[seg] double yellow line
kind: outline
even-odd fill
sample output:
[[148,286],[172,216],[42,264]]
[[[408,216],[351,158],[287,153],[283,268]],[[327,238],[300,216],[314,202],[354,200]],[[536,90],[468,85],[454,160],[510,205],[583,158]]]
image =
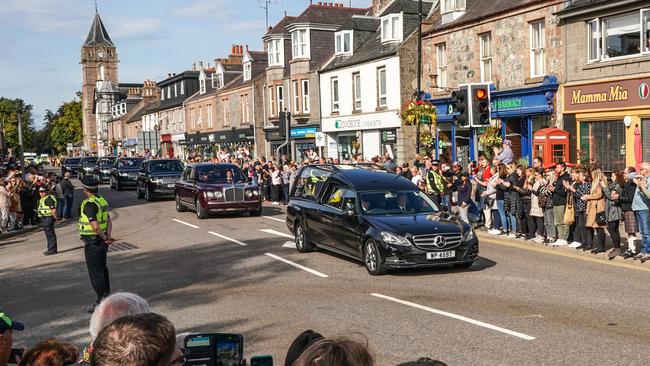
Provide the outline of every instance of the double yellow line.
[[529,244],[522,244],[505,241],[497,241],[496,239],[486,235],[479,235],[479,239],[483,242],[487,242],[491,244],[521,249],[541,253],[576,259],[589,262],[618,267],[631,269],[646,272],[650,272],[650,267],[646,267],[642,265],[623,263],[616,261],[612,261],[566,252],[561,249],[553,249],[550,247],[540,247],[537,242],[532,246]]

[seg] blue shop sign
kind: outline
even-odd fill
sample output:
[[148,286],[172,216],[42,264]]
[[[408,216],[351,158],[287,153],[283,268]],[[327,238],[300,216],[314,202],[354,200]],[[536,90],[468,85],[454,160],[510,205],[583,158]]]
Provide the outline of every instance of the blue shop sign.
[[293,138],[314,138],[317,131],[317,127],[304,127],[302,128],[297,128],[291,129],[290,133],[290,137]]

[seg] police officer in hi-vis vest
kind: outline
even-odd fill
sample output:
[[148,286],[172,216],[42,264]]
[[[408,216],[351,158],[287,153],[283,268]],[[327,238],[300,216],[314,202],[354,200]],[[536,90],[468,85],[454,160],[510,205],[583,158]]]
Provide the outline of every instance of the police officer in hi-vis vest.
[[96,302],[88,311],[92,313],[101,300],[110,294],[110,285],[109,274],[107,266],[107,256],[108,246],[114,241],[111,237],[112,225],[108,210],[108,203],[102,196],[98,195],[98,182],[92,178],[81,180],[86,198],[81,204],[80,208],[79,233],[84,244],[84,252],[88,271],[91,284],[97,296]]
[[37,215],[41,218],[45,235],[47,239],[47,250],[43,254],[47,256],[57,254],[57,240],[54,227],[55,221],[58,219],[56,209],[57,205],[57,201],[46,186],[40,186],[39,191],[40,199],[37,208]]

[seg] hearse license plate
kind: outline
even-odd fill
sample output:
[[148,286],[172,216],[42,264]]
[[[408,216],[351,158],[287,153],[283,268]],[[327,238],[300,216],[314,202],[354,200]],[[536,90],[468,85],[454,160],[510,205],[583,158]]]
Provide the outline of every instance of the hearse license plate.
[[455,256],[455,251],[444,251],[440,252],[427,252],[426,255],[428,260],[443,259],[454,258]]

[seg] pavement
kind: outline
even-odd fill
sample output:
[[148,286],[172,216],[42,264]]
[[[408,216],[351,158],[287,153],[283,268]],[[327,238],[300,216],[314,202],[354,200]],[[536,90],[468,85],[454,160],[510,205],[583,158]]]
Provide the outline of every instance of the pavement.
[[[346,336],[368,343],[378,365],[391,365],[425,356],[438,359],[452,365],[647,365],[650,343],[648,308],[650,266],[582,254],[567,248],[553,248],[481,234],[480,258],[468,271],[446,268],[397,271],[381,277],[369,276],[362,264],[327,252],[297,253],[285,224],[283,206],[265,206],[262,217],[223,215],[200,221],[193,212],[177,213],[172,200],[160,200],[150,203],[136,199],[134,191],[111,192],[106,185],[101,191],[111,206],[116,242],[110,250],[108,263],[113,291],[132,291],[147,299],[155,311],[172,319],[179,333],[231,332],[244,334],[246,358],[258,354],[272,354],[277,364],[283,364],[285,353],[295,336],[309,328],[328,336]],[[46,257],[41,254],[46,245],[43,231],[22,234],[8,239],[0,238],[0,306],[26,325],[26,330],[14,336],[17,345],[28,346],[51,336],[82,346],[88,342],[89,305],[94,302],[75,221],[69,221],[57,229],[60,255]]]

